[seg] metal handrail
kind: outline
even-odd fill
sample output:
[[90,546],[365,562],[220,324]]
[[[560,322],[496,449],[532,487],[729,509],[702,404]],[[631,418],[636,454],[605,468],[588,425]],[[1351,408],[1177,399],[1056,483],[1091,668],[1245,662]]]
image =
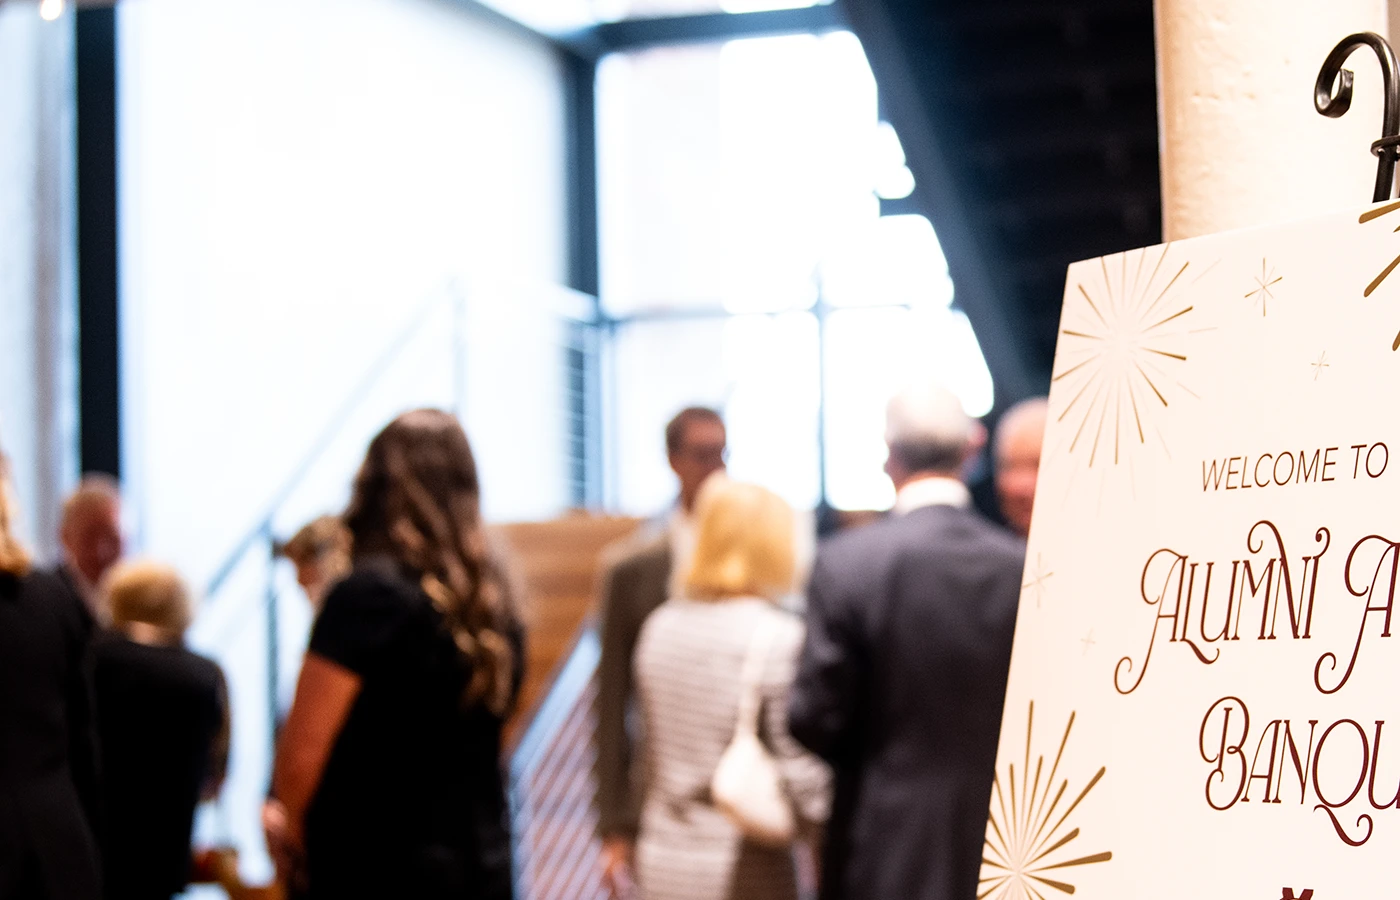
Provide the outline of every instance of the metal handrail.
[[510,777],[512,784],[519,783],[533,775],[543,752],[548,748],[550,740],[570,714],[597,669],[601,653],[598,635],[595,627],[587,626],[580,634],[553,681],[550,688],[512,754],[510,764]]
[[[454,278],[449,280],[426,301],[372,364],[328,421],[308,451],[273,495],[265,510],[244,533],[217,567],[205,588],[203,596],[213,597],[231,576],[244,556],[270,532],[276,515],[339,436],[365,399],[434,313],[447,303],[454,305],[454,333],[460,339],[463,329],[466,297],[460,281]],[[591,320],[592,298],[568,288],[551,285],[544,288],[562,317],[586,323]],[[461,359],[454,359],[455,364],[460,365]]]
[[[589,625],[583,628],[559,670],[549,690],[511,756],[509,764],[508,797],[511,810],[513,867],[515,874],[517,897],[533,897],[535,885],[530,882],[533,868],[529,863],[526,837],[531,833],[536,813],[529,794],[541,766],[550,760],[557,738],[573,717],[594,679],[601,654],[597,629]],[[576,802],[591,806],[591,791],[587,797],[575,797]],[[584,849],[576,848],[576,856]],[[574,747],[576,757],[580,748]]]
[[436,294],[423,304],[408,323],[404,326],[351,390],[312,444],[310,450],[294,468],[266,506],[265,511],[235,544],[218,567],[205,588],[204,596],[212,597],[219,591],[246,554],[269,535],[276,515],[339,436],[356,411],[432,315],[444,304],[450,301],[460,307],[463,300],[455,282],[450,282],[445,293]]

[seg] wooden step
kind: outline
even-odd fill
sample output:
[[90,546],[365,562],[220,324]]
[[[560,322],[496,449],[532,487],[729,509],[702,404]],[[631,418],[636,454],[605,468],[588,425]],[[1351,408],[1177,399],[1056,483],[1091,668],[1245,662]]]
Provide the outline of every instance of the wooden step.
[[510,523],[493,527],[493,531],[506,547],[527,594],[524,611],[528,632],[525,682],[515,712],[506,728],[505,747],[512,748],[548,690],[555,673],[592,610],[603,551],[611,544],[632,535],[644,520],[635,518],[577,513],[546,522]]

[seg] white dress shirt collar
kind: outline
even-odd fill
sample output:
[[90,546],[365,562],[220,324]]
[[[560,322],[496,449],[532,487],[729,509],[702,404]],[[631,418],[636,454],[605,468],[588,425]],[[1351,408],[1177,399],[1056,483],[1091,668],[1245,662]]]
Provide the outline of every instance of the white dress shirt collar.
[[689,572],[690,563],[693,556],[697,538],[694,517],[685,511],[678,502],[673,509],[667,523],[667,536],[671,552],[671,572],[669,584],[669,595],[673,597],[683,595],[684,581]]
[[898,491],[893,510],[895,514],[901,515],[923,507],[938,505],[965,507],[971,503],[970,492],[963,483],[955,478],[940,476],[928,476],[908,482]]

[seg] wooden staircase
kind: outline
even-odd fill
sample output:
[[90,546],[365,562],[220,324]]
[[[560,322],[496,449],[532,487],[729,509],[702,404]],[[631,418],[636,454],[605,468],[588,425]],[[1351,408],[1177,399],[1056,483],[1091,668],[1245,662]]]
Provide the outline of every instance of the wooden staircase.
[[517,571],[524,581],[527,595],[525,613],[528,635],[525,681],[515,714],[507,724],[504,747],[512,750],[539,707],[562,664],[571,650],[592,610],[601,554],[605,547],[634,533],[643,520],[629,517],[602,516],[579,513],[551,521],[507,524],[494,528],[507,545]]
[[514,524],[500,527],[529,592],[527,673],[517,714],[506,727],[515,854],[516,897],[520,900],[606,900],[599,875],[592,767],[593,704],[599,648],[590,620],[603,548],[637,530],[639,519],[577,515],[549,522]]

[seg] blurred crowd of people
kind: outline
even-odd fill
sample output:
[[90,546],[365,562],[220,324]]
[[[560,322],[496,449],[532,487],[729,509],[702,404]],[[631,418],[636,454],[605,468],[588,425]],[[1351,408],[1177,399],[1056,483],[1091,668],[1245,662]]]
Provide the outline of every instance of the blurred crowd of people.
[[121,501],[116,482],[104,476],[87,476],[65,503],[59,532],[64,558],[52,568],[38,568],[14,536],[15,505],[7,477],[0,471],[0,753],[0,898],[100,898],[146,898],[168,898],[187,887],[191,867],[190,835],[197,803],[216,796],[225,775],[230,733],[226,684],[218,666],[184,648],[184,635],[194,615],[190,592],[174,568],[151,561],[122,559]]
[[[281,885],[293,897],[509,897],[511,857],[506,797],[499,764],[501,726],[522,681],[524,636],[515,586],[481,522],[477,471],[467,439],[454,416],[421,409],[396,418],[371,443],[344,515],[314,520],[278,549],[294,565],[316,615],[294,702],[279,730],[273,784],[262,816]],[[65,505],[61,531],[64,559],[52,568],[38,567],[14,536],[15,507],[7,478],[0,478],[0,899],[5,900],[166,900],[188,887],[192,871],[191,832],[197,804],[216,795],[227,767],[230,727],[227,687],[218,666],[184,647],[193,612],[190,591],[172,567],[148,560],[124,561],[119,491],[111,478],[87,477]]]
[[[895,508],[875,521],[825,538],[808,573],[801,571],[792,511],[772,492],[726,478],[724,422],[713,409],[684,409],[667,427],[667,451],[681,488],[674,510],[609,555],[598,594],[601,649],[595,735],[596,801],[603,882],[617,900],[785,900],[815,894],[825,900],[967,900],[976,898],[984,832],[1046,412],[1044,398],[1024,401],[1004,413],[992,449],[997,523],[977,510],[965,479],[985,444],[985,432],[946,388],[917,383],[896,394],[886,409],[887,473],[896,490]],[[757,733],[766,759],[743,765],[753,795],[774,781],[795,825],[779,834],[755,824],[759,811],[722,797],[717,772],[727,767],[750,729]]]
[[[1045,411],[1043,399],[1007,411],[992,445],[1002,526],[978,512],[964,478],[987,435],[945,388],[923,383],[900,392],[887,407],[888,474],[897,491],[892,512],[824,539],[812,561],[803,519],[773,491],[726,477],[726,426],[717,410],[691,406],[668,423],[664,447],[679,484],[676,504],[605,554],[596,614],[601,638],[594,745],[602,884],[617,900],[857,900],[974,900]],[[370,444],[344,514],[316,519],[279,547],[316,612],[293,703],[278,729],[274,768],[262,822],[281,887],[289,897],[512,898],[512,851],[500,735],[522,684],[525,639],[519,587],[481,519],[479,478],[467,436],[451,414],[424,409],[398,416]],[[191,830],[197,803],[217,795],[229,762],[229,692],[219,667],[184,646],[194,609],[189,589],[170,565],[124,558],[117,482],[89,475],[64,505],[61,561],[45,569],[14,538],[14,495],[0,476],[0,900],[143,900],[180,894],[192,877]]]

